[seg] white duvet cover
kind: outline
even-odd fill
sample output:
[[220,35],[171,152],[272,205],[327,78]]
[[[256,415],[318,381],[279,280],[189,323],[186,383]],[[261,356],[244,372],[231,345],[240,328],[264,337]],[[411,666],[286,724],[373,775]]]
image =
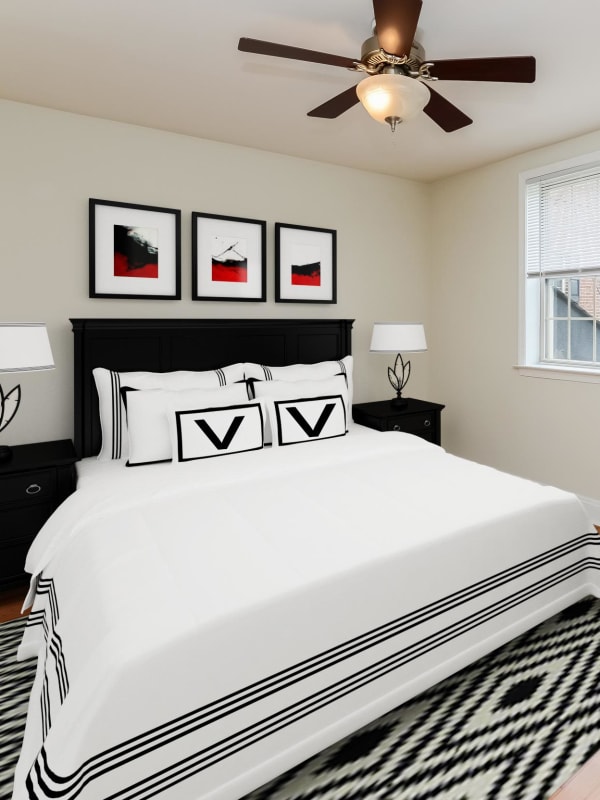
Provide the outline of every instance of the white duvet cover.
[[587,594],[599,594],[597,550],[599,540],[576,497],[445,454],[443,450],[408,434],[384,434],[353,426],[347,437],[186,463],[126,468],[121,462],[81,462],[78,489],[56,512],[33,543],[27,563],[37,595],[18,657],[39,659],[13,798],[141,799],[159,795],[170,800],[233,800]]

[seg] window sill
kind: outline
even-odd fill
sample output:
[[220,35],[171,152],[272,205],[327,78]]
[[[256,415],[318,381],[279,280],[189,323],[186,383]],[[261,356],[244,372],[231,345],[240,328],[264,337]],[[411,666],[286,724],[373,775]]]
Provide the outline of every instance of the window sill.
[[600,370],[589,369],[574,367],[560,367],[556,365],[543,365],[518,365],[514,367],[522,377],[527,377],[588,383],[600,383]]

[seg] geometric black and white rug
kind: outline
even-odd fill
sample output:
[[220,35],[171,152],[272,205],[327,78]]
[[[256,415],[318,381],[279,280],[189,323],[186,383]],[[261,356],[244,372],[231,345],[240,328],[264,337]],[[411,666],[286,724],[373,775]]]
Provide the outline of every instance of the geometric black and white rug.
[[600,748],[600,600],[591,597],[575,605],[468,667],[250,795],[244,800],[446,800],[545,800]]
[[0,624],[0,800],[6,800],[11,797],[13,774],[24,730],[28,696],[35,673],[36,661],[17,662],[15,658],[17,648],[22,635],[25,623],[25,618]]
[[[600,748],[600,601],[590,597],[559,614],[309,760],[247,796],[243,800],[545,800]],[[13,657],[23,628],[23,619],[0,625],[0,800],[10,799],[13,771],[20,747],[29,689],[35,670],[34,662],[17,663]]]

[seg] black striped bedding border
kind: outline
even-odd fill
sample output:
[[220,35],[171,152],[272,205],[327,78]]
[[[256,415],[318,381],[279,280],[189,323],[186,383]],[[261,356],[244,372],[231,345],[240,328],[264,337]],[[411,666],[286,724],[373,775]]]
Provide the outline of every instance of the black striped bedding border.
[[[434,602],[217,700],[95,755],[68,776],[59,776],[50,768],[44,746],[34,765],[37,787],[29,775],[27,785],[30,798],[76,798],[84,787],[95,778],[235,712],[400,634],[501,586],[589,545],[600,546],[599,536],[589,533],[557,546]],[[434,633],[394,653],[231,735],[196,754],[112,795],[109,800],[143,800],[197,773],[353,692],[563,582],[588,569],[600,569],[600,558],[584,557]]]

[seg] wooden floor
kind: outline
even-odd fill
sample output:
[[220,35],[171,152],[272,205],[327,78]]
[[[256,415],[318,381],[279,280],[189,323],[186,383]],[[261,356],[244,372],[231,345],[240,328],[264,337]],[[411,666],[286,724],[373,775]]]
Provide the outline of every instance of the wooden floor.
[[[600,800],[600,752],[599,752],[547,800]],[[28,586],[24,584],[0,592],[0,623],[19,617],[22,605],[27,592]]]
[[6,589],[0,591],[0,623],[20,617],[21,608],[28,590],[28,584],[26,583]]
[[559,789],[553,794],[550,800],[600,800],[600,752],[598,752],[569,780]]

